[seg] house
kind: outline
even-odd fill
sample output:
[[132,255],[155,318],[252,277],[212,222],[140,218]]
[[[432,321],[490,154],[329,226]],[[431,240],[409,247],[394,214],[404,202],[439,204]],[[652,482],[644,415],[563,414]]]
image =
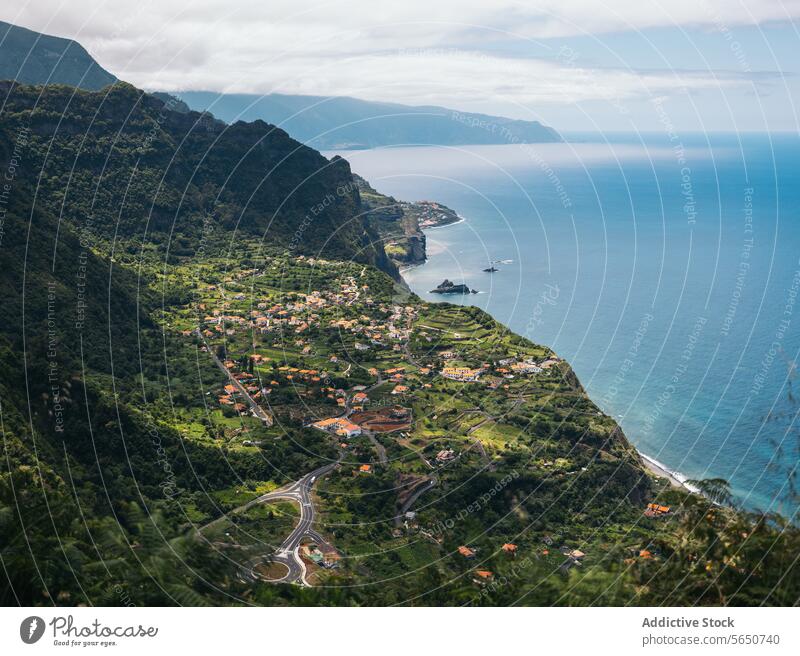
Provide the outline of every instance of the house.
[[476,570],[474,574],[478,577],[478,582],[482,582],[491,581],[494,575],[491,571],[487,570]]
[[473,369],[466,367],[444,367],[441,372],[442,376],[449,379],[464,382],[472,382],[478,380],[481,370],[477,369]]
[[664,506],[659,504],[653,503],[649,503],[646,509],[644,514],[649,517],[656,517],[665,515],[670,513],[671,508],[668,506]]
[[342,437],[352,437],[360,435],[362,431],[358,425],[348,421],[343,421],[335,431],[336,434]]
[[318,421],[311,424],[314,428],[328,432],[332,432],[341,437],[353,437],[361,434],[361,428],[357,425],[342,417],[330,418]]
[[354,403],[360,404],[362,405],[369,402],[367,394],[363,392],[358,392],[353,395],[352,399]]
[[232,384],[228,384],[224,386],[225,393],[232,394],[236,393],[236,392],[238,388]]
[[329,431],[335,430],[340,420],[339,418],[327,418],[329,419],[320,420],[313,423],[312,422],[312,426],[320,430]]
[[511,543],[507,543],[502,546],[502,551],[510,555],[516,555],[517,550],[518,548],[516,544]]
[[567,555],[572,559],[578,561],[582,559],[585,555],[585,553],[577,549],[572,549]]
[[362,464],[359,468],[359,473],[368,473],[366,474],[372,473],[372,466],[368,464]]
[[475,557],[475,551],[470,548],[466,546],[458,546],[458,553],[466,558],[471,558]]
[[454,459],[455,457],[454,451],[451,449],[444,449],[437,453],[436,461],[443,463],[448,462]]
[[543,369],[537,365],[533,363],[527,362],[521,362],[519,363],[515,363],[511,365],[511,369],[514,373],[521,374],[540,373]]
[[408,386],[402,385],[396,385],[390,394],[394,395],[398,395],[407,393],[409,390]]

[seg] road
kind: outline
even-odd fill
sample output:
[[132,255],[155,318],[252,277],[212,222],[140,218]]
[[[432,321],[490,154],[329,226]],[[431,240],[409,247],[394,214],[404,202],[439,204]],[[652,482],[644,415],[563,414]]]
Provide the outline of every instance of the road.
[[415,489],[402,505],[398,514],[395,518],[395,526],[401,526],[406,512],[410,510],[411,507],[423,493],[429,490],[437,484],[437,481],[435,477],[429,477],[418,483]]
[[214,361],[217,365],[226,375],[232,385],[237,388],[238,392],[242,396],[249,406],[253,415],[260,419],[266,426],[272,426],[274,422],[272,416],[263,409],[252,397],[240,382],[236,379],[232,373],[217,356],[206,341],[199,328],[195,332],[200,338]]
[[309,585],[306,579],[306,568],[299,554],[299,548],[302,541],[307,539],[321,547],[334,548],[313,527],[315,520],[315,511],[311,497],[312,488],[318,479],[332,471],[338,465],[338,461],[325,465],[311,472],[292,484],[265,494],[250,502],[241,508],[243,510],[257,504],[281,500],[295,501],[300,507],[300,517],[297,525],[272,556],[255,558],[246,565],[245,578],[252,580],[258,579],[252,568],[266,560],[283,564],[288,570],[284,578],[273,582],[288,583],[299,582],[303,585]]
[[378,460],[381,465],[388,465],[388,459],[385,447],[380,443],[372,432],[366,429],[362,429],[362,434],[366,436],[371,443],[375,449],[378,455]]

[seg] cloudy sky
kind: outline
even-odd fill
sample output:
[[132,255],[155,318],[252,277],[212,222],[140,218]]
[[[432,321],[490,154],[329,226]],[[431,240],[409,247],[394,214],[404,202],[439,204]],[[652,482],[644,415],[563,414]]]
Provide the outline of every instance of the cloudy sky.
[[800,101],[800,0],[482,0],[362,0],[327,2],[300,0],[113,0],[23,0],[1,6],[0,18],[38,31],[78,39],[107,70],[146,89],[341,95],[414,104],[439,104],[458,109],[538,119],[562,130],[658,130],[666,119],[681,130],[798,130],[800,115],[794,101]]

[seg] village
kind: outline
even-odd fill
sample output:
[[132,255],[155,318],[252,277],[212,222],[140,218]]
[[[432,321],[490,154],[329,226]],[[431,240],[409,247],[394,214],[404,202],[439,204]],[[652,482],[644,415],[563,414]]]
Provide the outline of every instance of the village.
[[[472,471],[492,472],[500,466],[502,453],[532,439],[509,419],[536,399],[557,416],[559,399],[565,397],[562,361],[550,351],[483,323],[485,317],[446,305],[432,307],[410,296],[393,294],[384,276],[364,267],[299,256],[289,266],[280,257],[262,267],[231,272],[213,281],[198,280],[197,301],[180,320],[184,337],[198,339],[198,348],[216,362],[226,377],[214,395],[225,422],[241,417],[241,429],[228,429],[229,448],[260,449],[267,439],[283,440],[281,427],[294,426],[322,435],[339,454],[336,469],[316,484],[332,505],[321,507],[322,519],[351,516],[341,503],[370,479],[394,478],[396,506],[387,539],[397,541],[423,539],[439,550],[448,543],[445,535],[435,532],[435,513],[427,522],[414,506],[425,507],[423,499]],[[583,564],[586,547],[567,543],[556,549],[545,543],[522,545],[508,539],[495,547],[498,553],[514,560],[520,548],[540,559],[556,558],[558,570]],[[318,573],[342,567],[342,555],[362,540],[355,531],[337,536],[337,549],[327,545],[323,559],[314,542],[303,542],[302,557],[310,571]],[[544,453],[531,461],[531,466],[554,481],[582,476],[593,465],[588,461]],[[487,563],[471,565],[486,548],[467,541],[453,546],[453,556],[466,562],[477,586],[491,585],[496,573]],[[600,415],[581,391],[573,399],[594,422]],[[635,558],[653,557],[644,544],[632,546]],[[268,433],[263,434],[246,420],[258,421]],[[647,517],[662,516],[648,508]]]
[[[217,401],[241,414],[252,413],[252,404],[241,397],[249,397],[267,411],[271,409],[270,396],[279,389],[289,389],[293,395],[322,398],[337,406],[343,414],[306,423],[315,428],[347,438],[361,434],[362,430],[375,430],[375,424],[385,424],[378,432],[409,429],[411,410],[399,406],[369,413],[363,411],[372,402],[363,385],[354,385],[349,390],[331,385],[333,378],[348,378],[354,362],[332,353],[322,361],[310,335],[326,328],[335,330],[346,350],[352,336],[352,353],[380,360],[393,353],[401,364],[380,369],[376,366],[362,366],[374,387],[384,382],[390,385],[390,394],[400,402],[419,390],[430,389],[437,376],[462,383],[482,383],[492,391],[516,378],[540,374],[560,362],[554,355],[537,361],[531,358],[504,357],[491,363],[483,362],[468,366],[459,362],[460,354],[455,350],[431,348],[425,355],[425,362],[404,358],[404,347],[408,344],[418,313],[413,305],[390,305],[374,300],[367,284],[360,284],[350,275],[337,289],[292,295],[291,301],[275,302],[269,298],[255,299],[242,293],[229,294],[215,285],[207,285],[206,292],[218,292],[219,304],[200,318],[199,331],[204,343],[203,347],[224,355],[223,365],[234,381],[223,386]],[[306,359],[319,363],[319,368],[290,366],[267,354],[271,349],[259,349],[258,336],[262,344],[272,336],[272,349],[285,349],[286,340]],[[351,317],[342,315],[341,309],[363,305],[369,313]],[[231,308],[244,302],[255,304],[255,309],[244,311]],[[209,310],[210,302],[203,302],[197,308],[202,314]],[[419,334],[429,342],[434,340],[424,329]],[[251,276],[253,271],[244,271],[239,277]],[[398,411],[405,418],[397,422]],[[346,419],[355,415],[355,421]]]

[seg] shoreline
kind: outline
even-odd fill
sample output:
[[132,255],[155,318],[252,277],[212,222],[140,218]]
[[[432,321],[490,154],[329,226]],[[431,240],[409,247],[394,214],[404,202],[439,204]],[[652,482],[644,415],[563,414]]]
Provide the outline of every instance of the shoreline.
[[[424,265],[427,261],[427,256],[425,261],[417,263],[409,264],[401,268],[398,268],[398,271],[402,278],[403,273]],[[408,283],[404,279],[404,282]]]
[[447,223],[440,224],[440,225],[430,226],[423,228],[419,228],[423,233],[429,230],[434,230],[448,227],[456,225],[464,222],[467,220],[463,217],[456,215],[459,217],[458,220]]
[[[423,228],[419,230],[424,234],[431,230],[445,228],[465,222],[466,218],[459,216],[458,220],[440,225]],[[422,266],[427,263],[428,259],[426,248],[425,260],[421,262],[409,264],[401,268],[398,266],[398,271],[401,276],[406,272],[415,268]]]
[[[658,461],[639,450],[636,446],[631,443],[639,455],[645,469],[651,474],[660,479],[665,479],[672,488],[687,490],[693,492],[695,491],[681,479],[681,474],[671,471],[664,465]],[[458,221],[431,227],[422,230],[423,233],[432,230],[449,227],[465,221],[464,217],[459,217]],[[424,265],[428,262],[427,254],[425,261],[418,263],[409,265],[399,270],[401,276],[408,271]]]
[[690,491],[694,491],[680,478],[680,474],[671,471],[666,466],[649,456],[645,454],[637,449],[639,455],[646,470],[658,478],[667,480],[671,487]]

